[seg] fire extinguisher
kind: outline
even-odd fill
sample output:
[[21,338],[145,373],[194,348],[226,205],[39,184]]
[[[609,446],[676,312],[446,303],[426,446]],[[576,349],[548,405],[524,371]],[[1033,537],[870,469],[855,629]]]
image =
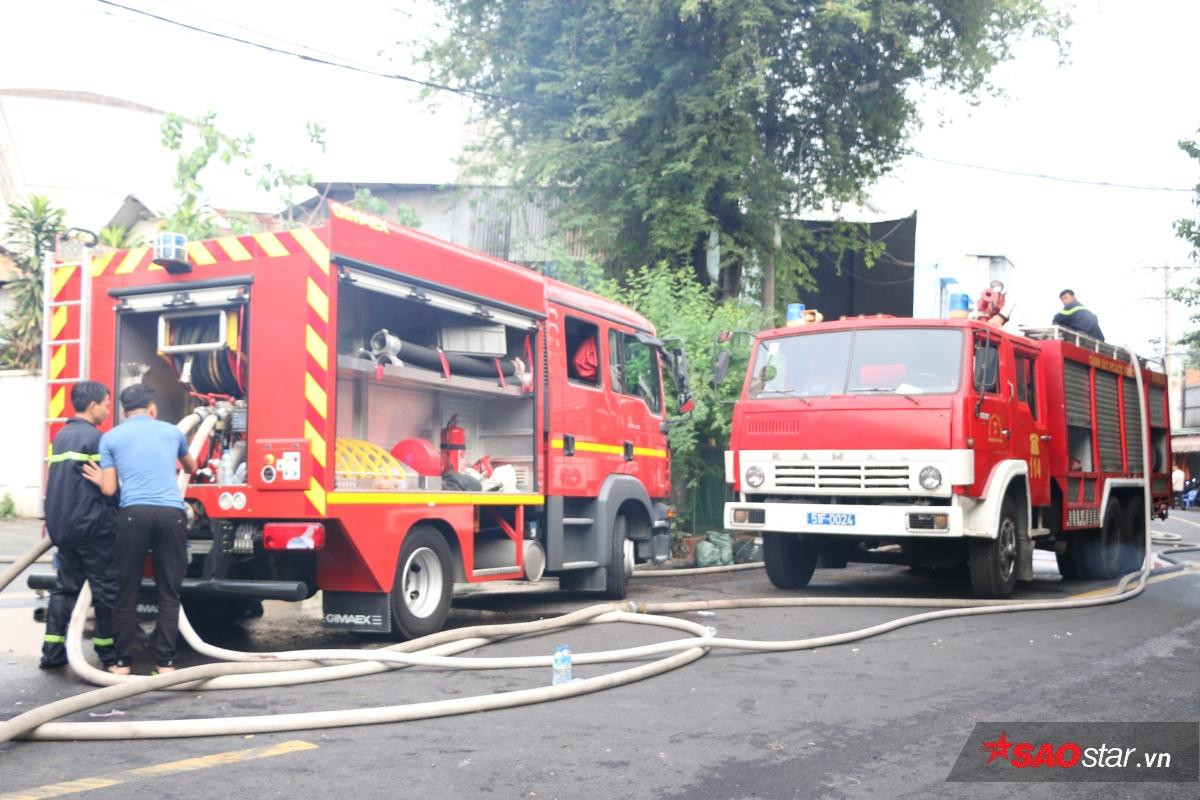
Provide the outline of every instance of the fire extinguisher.
[[444,470],[448,472],[459,473],[462,467],[466,448],[466,431],[457,424],[458,414],[454,414],[450,419],[441,433],[441,446]]

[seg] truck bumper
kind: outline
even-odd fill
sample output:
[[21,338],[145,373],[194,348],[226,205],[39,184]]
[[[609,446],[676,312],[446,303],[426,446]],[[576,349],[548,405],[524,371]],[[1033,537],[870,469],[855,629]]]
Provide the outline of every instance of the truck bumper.
[[[181,597],[239,597],[293,601],[305,600],[310,594],[305,583],[300,581],[242,580],[205,579],[185,578],[181,586]],[[37,590],[52,590],[56,581],[54,573],[33,573],[27,577],[27,587]],[[155,592],[155,583],[153,578],[143,578],[141,588],[143,592],[151,593]]]
[[724,519],[726,529],[739,531],[805,533],[828,535],[899,538],[910,537],[935,538],[961,538],[966,534],[963,523],[963,509],[957,505],[945,506],[881,505],[836,505],[830,504],[729,502],[725,504]]

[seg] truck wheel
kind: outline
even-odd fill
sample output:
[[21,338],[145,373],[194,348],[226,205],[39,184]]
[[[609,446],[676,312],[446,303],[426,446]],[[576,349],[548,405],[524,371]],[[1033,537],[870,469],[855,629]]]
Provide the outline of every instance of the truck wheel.
[[1130,501],[1125,508],[1122,516],[1121,533],[1121,541],[1120,574],[1126,574],[1139,570],[1142,566],[1145,555],[1145,522],[1144,505],[1140,497],[1136,502]]
[[969,554],[968,563],[972,590],[977,597],[1004,598],[1010,597],[1015,586],[1017,561],[1019,554],[1019,518],[1013,502],[1006,498],[1002,504],[997,536],[993,539],[971,539],[969,543]]
[[1121,545],[1122,511],[1120,503],[1115,499],[1110,499],[1105,514],[1103,523],[1097,535],[1093,535],[1088,541],[1088,545],[1083,552],[1086,577],[1107,580],[1116,578],[1121,572]]
[[398,560],[395,581],[389,598],[395,630],[408,639],[416,638],[436,632],[442,628],[450,608],[453,584],[453,574],[450,549],[439,532],[428,525],[417,525],[410,530],[404,540]]
[[633,542],[628,540],[626,534],[628,522],[624,514],[618,514],[614,522],[611,539],[610,560],[606,566],[605,587],[603,596],[608,599],[620,600],[627,596],[628,579],[633,567]]
[[1056,559],[1059,571],[1064,580],[1076,580],[1085,576],[1086,570],[1084,566],[1082,553],[1086,546],[1085,538],[1092,534],[1088,532],[1077,531],[1065,536],[1066,549],[1062,552],[1056,552]]
[[807,586],[813,575],[819,555],[819,550],[812,538],[804,535],[764,532],[763,537],[763,545],[765,568],[770,581],[777,587],[783,589],[798,589]]

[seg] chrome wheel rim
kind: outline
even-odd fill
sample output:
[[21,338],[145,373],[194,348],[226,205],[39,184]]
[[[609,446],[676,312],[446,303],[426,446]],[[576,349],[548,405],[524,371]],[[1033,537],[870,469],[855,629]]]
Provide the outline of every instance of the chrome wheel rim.
[[1015,522],[1007,516],[1002,522],[997,539],[997,549],[999,557],[1000,574],[1003,581],[1007,582],[1011,577],[1014,571],[1017,558],[1017,535]]
[[415,550],[406,561],[402,574],[401,593],[405,607],[413,616],[422,618],[430,616],[439,606],[443,587],[443,577],[440,562],[433,550],[425,546]]

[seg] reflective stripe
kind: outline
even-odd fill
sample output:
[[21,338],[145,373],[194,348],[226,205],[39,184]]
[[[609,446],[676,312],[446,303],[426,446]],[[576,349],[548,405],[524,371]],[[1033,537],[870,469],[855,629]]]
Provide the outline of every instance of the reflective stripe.
[[72,451],[68,451],[63,453],[49,456],[46,460],[50,463],[62,462],[67,460],[85,462],[99,462],[101,458],[99,454],[85,454]]
[[1059,314],[1065,316],[1073,315],[1075,313],[1079,311],[1086,310],[1085,306],[1078,305],[1069,309],[1063,308],[1065,309],[1060,310]]
[[114,646],[114,639],[111,637],[97,637],[93,636],[92,641],[94,646]]
[[65,643],[65,635],[44,634],[44,642],[49,643]]

